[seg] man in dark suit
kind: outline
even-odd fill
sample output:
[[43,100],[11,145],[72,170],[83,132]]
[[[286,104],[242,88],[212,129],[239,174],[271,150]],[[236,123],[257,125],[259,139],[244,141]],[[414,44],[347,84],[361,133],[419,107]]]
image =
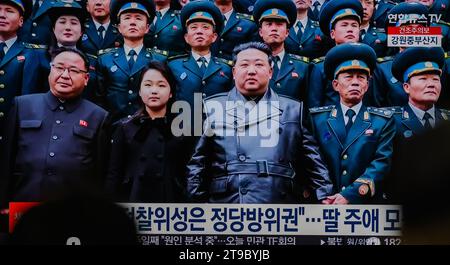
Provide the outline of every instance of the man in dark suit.
[[108,141],[107,136],[107,112],[101,108],[81,98],[81,94],[89,79],[88,69],[89,65],[86,56],[79,51],[67,48],[63,48],[56,52],[51,64],[51,69],[49,77],[50,91],[44,94],[36,94],[17,97],[8,119],[5,137],[5,145],[0,154],[1,158],[0,189],[0,207],[3,213],[7,213],[8,202],[15,201],[41,201],[55,194],[79,185],[89,184],[99,189],[105,172],[105,156]]
[[286,53],[284,43],[296,18],[295,5],[291,0],[265,0],[256,3],[254,9],[254,17],[259,23],[259,33],[264,42],[271,47],[274,60],[273,66],[274,72],[270,82],[270,87],[279,94],[285,95],[301,101],[306,100],[306,91],[308,86],[309,72],[309,59],[305,57]]
[[362,100],[368,89],[370,76],[376,64],[376,55],[372,48],[365,44],[350,43],[337,46],[330,50],[325,59],[325,73],[328,79],[332,80],[333,88],[339,93],[340,99],[339,104],[310,109],[314,134],[330,171],[330,175],[335,188],[334,195],[327,198],[325,204],[349,204],[378,203],[383,202],[383,191],[382,186],[390,169],[393,152],[393,141],[395,134],[395,123],[393,117],[393,111],[373,108],[365,105]]
[[88,0],[86,8],[90,15],[84,25],[84,33],[81,39],[81,50],[88,54],[97,55],[99,50],[110,48],[119,47],[123,41],[115,25],[112,25],[110,18],[110,0],[106,0],[102,1],[98,0]]
[[205,132],[200,138],[188,167],[189,171],[187,183],[188,194],[193,201],[217,203],[300,203],[305,201],[301,194],[301,188],[306,185],[314,191],[315,198],[322,200],[332,193],[332,187],[327,170],[321,158],[316,142],[303,122],[304,114],[303,103],[278,94],[269,87],[269,81],[272,74],[271,59],[271,50],[265,43],[251,42],[236,47],[234,57],[235,64],[233,71],[236,86],[229,92],[218,94],[207,99],[205,104],[208,115]]

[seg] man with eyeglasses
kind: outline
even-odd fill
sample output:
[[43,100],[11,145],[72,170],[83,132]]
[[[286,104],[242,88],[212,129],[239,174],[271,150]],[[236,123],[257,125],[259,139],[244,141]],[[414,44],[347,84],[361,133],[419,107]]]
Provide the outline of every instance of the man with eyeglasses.
[[69,48],[61,48],[55,52],[48,78],[50,89],[47,93],[22,96],[16,98],[7,121],[5,137],[5,146],[0,153],[0,165],[2,169],[0,175],[0,214],[7,214],[8,203],[16,201],[43,201],[68,192],[73,188],[86,187],[93,189],[100,188],[104,167],[104,159],[107,147],[107,136],[108,114],[105,110],[81,97],[83,90],[87,84],[89,79],[88,69],[89,65],[86,56],[80,51]]

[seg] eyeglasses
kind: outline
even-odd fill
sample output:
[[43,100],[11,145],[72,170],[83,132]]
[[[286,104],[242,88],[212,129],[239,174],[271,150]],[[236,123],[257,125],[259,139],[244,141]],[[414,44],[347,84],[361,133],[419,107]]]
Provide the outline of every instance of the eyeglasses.
[[83,73],[88,73],[88,71],[86,71],[79,69],[75,67],[71,67],[67,68],[61,65],[55,65],[54,63],[50,63],[50,66],[55,70],[58,75],[62,75],[65,71],[66,70],[68,70],[69,75],[73,76],[74,75],[79,75]]

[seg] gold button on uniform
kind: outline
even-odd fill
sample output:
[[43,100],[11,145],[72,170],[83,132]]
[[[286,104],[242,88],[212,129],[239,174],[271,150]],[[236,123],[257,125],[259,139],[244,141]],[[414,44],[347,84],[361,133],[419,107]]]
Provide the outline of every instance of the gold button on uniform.
[[345,176],[346,174],[347,176],[347,171],[345,169],[342,174]]
[[0,70],[0,75],[4,75],[5,74],[4,70]]
[[4,103],[5,99],[4,101],[4,98],[0,98],[0,103]]
[[345,161],[348,157],[347,154],[344,154],[343,158]]
[[0,112],[0,118],[3,118],[4,117],[4,113],[2,112]]
[[2,89],[6,87],[5,86],[4,84],[0,84],[0,88]]

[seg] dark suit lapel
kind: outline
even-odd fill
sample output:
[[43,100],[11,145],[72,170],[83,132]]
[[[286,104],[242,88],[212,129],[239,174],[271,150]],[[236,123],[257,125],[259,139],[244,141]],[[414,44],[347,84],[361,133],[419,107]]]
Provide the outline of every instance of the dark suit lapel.
[[231,29],[239,22],[237,18],[236,19],[236,14],[237,13],[233,12],[230,17],[229,21],[227,22],[226,26],[223,30],[221,34],[222,37],[224,35]]
[[205,80],[221,69],[221,67],[219,63],[212,58],[211,58],[207,68],[203,77],[203,80]]
[[131,71],[129,68],[127,58],[125,54],[124,49],[122,46],[118,51],[118,57],[117,55],[114,59],[115,64],[126,73],[129,75]]
[[362,136],[367,129],[371,126],[371,122],[368,120],[364,120],[363,118],[366,111],[366,110],[365,106],[362,106],[358,114],[355,119],[354,123],[350,129],[347,135],[345,143],[345,148],[343,152],[345,152],[358,138]]
[[289,56],[286,52],[285,55],[281,64],[281,68],[279,72],[277,78],[276,76],[275,82],[277,82],[282,79],[291,72],[295,69],[293,64],[290,60]]
[[196,75],[201,79],[203,78],[202,73],[201,75],[200,70],[197,63],[191,54],[188,60],[183,62],[183,66]]
[[328,124],[330,127],[332,131],[342,148],[344,148],[345,137],[346,133],[345,130],[345,126],[342,112],[340,107],[338,106],[333,109],[329,118],[328,119]]
[[300,45],[300,40],[297,39],[297,36],[295,31],[294,28],[291,28],[289,33],[288,38],[289,38],[293,41],[298,45]]
[[5,56],[1,62],[0,63],[0,68],[2,67],[11,60],[19,54],[24,48],[24,47],[17,39],[15,42],[5,55]]

